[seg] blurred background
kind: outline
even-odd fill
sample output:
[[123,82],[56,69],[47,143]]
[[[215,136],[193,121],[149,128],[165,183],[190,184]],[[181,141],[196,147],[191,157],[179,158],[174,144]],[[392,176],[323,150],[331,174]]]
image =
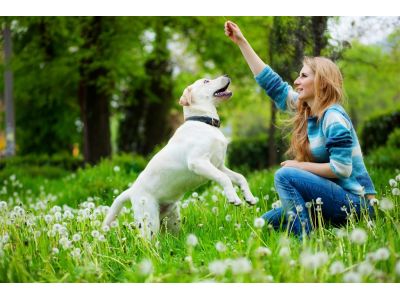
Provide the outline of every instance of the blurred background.
[[229,19],[237,23],[258,54],[287,81],[292,84],[300,69],[304,55],[329,57],[338,63],[343,73],[347,100],[345,106],[359,135],[364,153],[372,157],[370,164],[398,164],[400,135],[400,17],[220,17],[1,17],[0,56],[0,169],[8,165],[25,166],[34,164],[60,167],[72,171],[84,166],[98,164],[101,160],[115,156],[138,157],[146,161],[167,142],[175,130],[183,121],[182,109],[177,102],[184,88],[199,78],[228,74],[232,79],[233,98],[219,107],[223,133],[231,140],[228,155],[228,165],[244,170],[264,169],[283,161],[290,133],[281,129],[285,116],[278,112],[266,94],[257,85],[238,48],[224,34],[224,22]]

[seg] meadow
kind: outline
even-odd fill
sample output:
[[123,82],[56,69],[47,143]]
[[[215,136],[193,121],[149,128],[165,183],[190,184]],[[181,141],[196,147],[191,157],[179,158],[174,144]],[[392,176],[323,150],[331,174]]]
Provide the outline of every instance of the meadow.
[[25,168],[5,168],[0,173],[1,184],[0,195],[0,282],[250,282],[400,282],[400,170],[368,169],[378,192],[377,200],[373,201],[376,217],[372,219],[363,213],[359,219],[349,210],[347,225],[337,228],[325,223],[320,213],[321,200],[313,199],[310,210],[316,210],[315,229],[309,237],[301,241],[289,234],[286,227],[276,232],[259,217],[268,209],[279,206],[280,202],[273,186],[274,169],[246,173],[252,192],[259,200],[255,206],[244,205],[235,207],[227,203],[220,186],[210,183],[194,191],[189,192],[180,203],[183,224],[180,234],[175,236],[167,232],[160,233],[154,240],[147,242],[139,237],[129,204],[123,210],[118,220],[109,227],[102,227],[102,220],[113,198],[132,183],[143,166],[127,159],[118,159],[104,160],[98,166],[79,169],[75,172],[60,171],[49,167]]

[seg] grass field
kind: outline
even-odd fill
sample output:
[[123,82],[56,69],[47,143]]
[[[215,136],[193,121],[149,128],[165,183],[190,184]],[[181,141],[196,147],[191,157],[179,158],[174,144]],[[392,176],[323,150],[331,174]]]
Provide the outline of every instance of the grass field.
[[[75,173],[58,173],[50,178],[42,175],[36,170],[34,174],[27,169],[4,170],[1,174],[0,207],[0,282],[400,282],[400,191],[400,171],[369,170],[379,194],[376,206],[376,218],[372,220],[364,214],[359,221],[350,211],[347,225],[340,228],[335,228],[323,223],[321,218],[316,219],[316,229],[311,236],[301,242],[288,234],[285,228],[275,232],[259,219],[262,213],[279,204],[273,185],[274,170],[250,173],[246,176],[254,194],[260,201],[253,207],[246,205],[235,207],[227,203],[219,186],[211,183],[193,192],[188,193],[181,203],[182,229],[178,237],[167,233],[160,234],[151,242],[147,242],[138,237],[131,214],[130,204],[125,207],[118,220],[109,228],[100,227],[105,213],[115,196],[133,182],[138,173],[127,164],[120,164],[116,161],[105,161],[96,167],[79,170]],[[319,206],[314,202],[313,209]]]

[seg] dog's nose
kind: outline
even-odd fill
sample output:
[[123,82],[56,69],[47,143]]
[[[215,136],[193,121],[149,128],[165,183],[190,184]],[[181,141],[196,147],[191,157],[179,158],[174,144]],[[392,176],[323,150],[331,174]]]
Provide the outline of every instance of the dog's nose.
[[229,79],[229,75],[227,74],[222,75],[225,77],[228,77]]

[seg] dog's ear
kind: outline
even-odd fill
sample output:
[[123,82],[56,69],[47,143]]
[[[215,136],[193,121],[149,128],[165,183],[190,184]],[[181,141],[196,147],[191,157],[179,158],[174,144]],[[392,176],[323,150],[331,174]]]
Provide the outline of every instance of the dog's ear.
[[179,104],[183,106],[189,106],[191,103],[192,98],[191,95],[192,87],[190,86],[186,88],[185,89],[179,101]]

